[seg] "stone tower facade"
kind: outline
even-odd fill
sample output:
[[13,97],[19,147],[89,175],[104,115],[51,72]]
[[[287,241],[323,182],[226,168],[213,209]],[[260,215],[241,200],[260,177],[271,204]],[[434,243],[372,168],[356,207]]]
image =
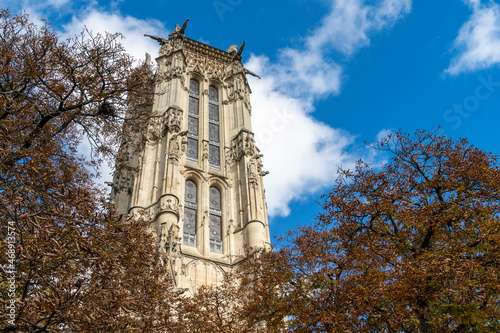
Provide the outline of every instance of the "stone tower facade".
[[177,287],[192,289],[204,284],[214,284],[240,261],[247,247],[269,247],[270,240],[263,182],[261,156],[255,144],[251,124],[250,88],[245,74],[254,74],[245,69],[241,61],[241,52],[244,44],[240,49],[235,45],[224,51],[185,37],[185,24],[181,29],[178,25],[168,39],[147,35],[161,43],[155,77],[155,100],[152,109],[152,120],[147,131],[158,135],[148,135],[148,141],[139,155],[129,156],[128,161],[136,169],[114,178],[112,198],[119,213],[131,214],[146,213],[151,222],[152,231],[157,235],[159,259],[169,267]]

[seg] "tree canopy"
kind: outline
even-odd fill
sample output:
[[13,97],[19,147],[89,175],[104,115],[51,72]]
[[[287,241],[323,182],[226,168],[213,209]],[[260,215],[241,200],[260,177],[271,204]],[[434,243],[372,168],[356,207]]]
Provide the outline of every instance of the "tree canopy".
[[324,198],[323,211],[314,224],[289,233],[290,243],[279,250],[267,254],[252,267],[256,273],[247,281],[255,285],[253,316],[273,319],[276,328],[284,325],[275,319],[280,317],[292,332],[498,332],[500,327],[500,170],[497,157],[472,146],[464,139],[454,141],[444,136],[420,131],[413,136],[398,131],[371,147],[388,154],[389,160],[383,167],[376,169],[360,161],[354,170],[341,170],[334,188]]
[[[0,13],[0,169],[0,250],[2,283],[0,289],[2,309],[0,331],[47,332],[58,330],[80,332],[120,332],[135,329],[146,331],[161,330],[170,316],[168,299],[171,283],[162,267],[154,265],[156,258],[155,246],[146,221],[126,219],[115,215],[106,199],[106,192],[94,183],[91,167],[99,163],[101,157],[111,154],[130,135],[121,128],[131,118],[135,127],[147,118],[146,110],[153,96],[149,93],[152,77],[146,66],[134,67],[132,60],[119,44],[120,35],[94,35],[87,31],[67,40],[61,40],[48,23],[41,27],[31,24],[26,15],[14,16],[4,9]],[[83,138],[90,141],[93,153],[90,160],[81,158],[77,148]]]

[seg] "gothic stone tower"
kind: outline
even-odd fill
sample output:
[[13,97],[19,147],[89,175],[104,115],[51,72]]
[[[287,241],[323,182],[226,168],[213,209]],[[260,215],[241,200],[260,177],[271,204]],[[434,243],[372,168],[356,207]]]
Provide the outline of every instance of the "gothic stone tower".
[[157,235],[159,255],[163,263],[169,267],[177,287],[193,290],[196,286],[215,283],[244,256],[246,247],[258,247],[269,246],[270,242],[266,206],[263,186],[261,156],[255,144],[251,124],[250,90],[246,77],[247,73],[254,74],[245,69],[241,61],[242,48],[232,45],[226,52],[188,38],[184,36],[185,24],[182,29],[178,26],[168,39],[150,36],[161,44],[155,78],[155,101],[151,111],[154,119],[147,130],[162,133],[156,136],[151,135],[141,154],[131,157],[129,163],[135,164],[137,171],[115,177],[112,196],[119,213],[146,213],[150,220],[153,232]]

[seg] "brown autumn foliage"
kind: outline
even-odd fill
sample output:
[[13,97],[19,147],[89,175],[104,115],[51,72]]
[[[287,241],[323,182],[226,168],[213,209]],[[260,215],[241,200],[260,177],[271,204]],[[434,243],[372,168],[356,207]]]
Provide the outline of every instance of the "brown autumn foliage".
[[378,170],[360,161],[355,170],[340,170],[338,180],[323,204],[324,211],[312,225],[290,233],[290,243],[279,250],[265,254],[255,261],[246,262],[254,273],[242,284],[252,284],[254,289],[247,310],[251,318],[267,320],[269,332],[285,325],[292,332],[499,332],[500,328],[500,170],[497,157],[472,146],[464,139],[454,141],[444,136],[419,130],[413,137],[399,131],[371,147],[389,155],[389,162]]
[[[119,35],[93,35],[87,31],[69,40],[60,40],[49,24],[39,27],[29,23],[27,15],[14,16],[3,9],[0,13],[0,169],[0,258],[2,281],[0,285],[0,332],[121,332],[135,330],[146,332],[162,332],[170,319],[171,283],[162,267],[155,266],[156,254],[152,237],[147,231],[147,221],[128,220],[110,213],[111,208],[105,199],[106,193],[95,184],[89,169],[99,163],[101,157],[112,154],[120,143],[131,137],[126,130],[135,131],[147,117],[143,112],[151,102],[150,86],[151,74],[143,67],[134,70],[132,60],[119,44]],[[77,147],[85,135],[93,147],[92,161],[80,159]],[[120,128],[134,119],[124,132]],[[15,305],[14,312],[9,307],[13,301]]]

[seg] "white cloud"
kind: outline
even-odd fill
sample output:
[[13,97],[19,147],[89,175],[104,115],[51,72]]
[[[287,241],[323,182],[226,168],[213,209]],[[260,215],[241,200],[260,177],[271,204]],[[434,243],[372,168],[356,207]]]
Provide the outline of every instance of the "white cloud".
[[114,13],[102,12],[95,9],[92,9],[80,16],[74,16],[71,22],[63,26],[64,34],[68,37],[72,37],[81,32],[85,26],[94,33],[102,33],[106,32],[113,33],[118,32],[122,33],[125,38],[120,41],[127,51],[137,60],[143,59],[147,51],[154,58],[158,55],[159,46],[157,42],[143,35],[148,34],[163,36],[167,36],[168,33],[161,22],[157,20],[142,20],[129,16],[124,16],[118,13]]
[[459,55],[452,59],[450,66],[445,72],[455,75],[465,72],[488,68],[496,64],[500,63],[500,6],[496,3],[491,1],[486,4],[482,4],[480,0],[471,0],[465,1],[472,9],[472,14],[468,21],[460,28],[458,35],[454,42],[454,48],[460,51]]
[[[321,21],[321,25],[306,38],[303,48],[299,49],[286,48],[278,51],[278,63],[271,63],[266,56],[252,56],[246,65],[251,70],[261,75],[263,80],[249,78],[253,93],[251,94],[253,128],[258,146],[264,155],[263,159],[264,167],[271,172],[265,179],[266,194],[269,214],[285,216],[290,212],[289,205],[291,201],[300,199],[331,186],[335,180],[337,166],[352,167],[362,152],[348,152],[355,138],[350,134],[318,121],[313,117],[314,103],[317,99],[340,92],[342,80],[342,66],[330,59],[332,51],[338,51],[349,57],[359,48],[368,45],[370,33],[389,27],[411,10],[411,0],[389,0],[379,1],[372,5],[367,5],[362,0],[332,0],[330,13]],[[370,152],[363,156],[367,159],[374,158]]]
[[351,136],[316,120],[309,113],[313,108],[311,101],[294,98],[277,91],[278,78],[267,74],[263,69],[270,65],[267,58],[252,56],[247,65],[251,70],[255,70],[263,75],[262,80],[249,78],[253,92],[251,96],[252,108],[252,122],[258,147],[264,155],[263,160],[265,169],[272,172],[264,178],[269,214],[287,216],[290,211],[288,204],[294,199],[299,199],[318,190],[331,183],[337,167],[342,163],[349,163],[350,157],[343,150],[354,140]]
[[286,48],[279,51],[279,66],[274,66],[274,75],[279,77],[282,83],[278,88],[283,92],[315,98],[334,93],[338,93],[340,89],[342,76],[342,68],[330,58],[331,51],[338,51],[347,56],[351,55],[358,49],[369,44],[369,33],[376,32],[391,26],[399,19],[409,12],[412,4],[411,0],[389,0],[377,1],[375,5],[366,5],[364,0],[331,0],[331,12],[323,18],[319,27],[313,31],[306,39],[304,47],[300,49],[294,49]]
[[332,48],[345,54],[350,55],[359,48],[369,44],[369,38],[367,34],[372,31],[377,31],[392,26],[395,22],[406,14],[410,12],[412,0],[390,0],[376,1],[376,5],[366,5],[364,0],[335,0],[331,2],[332,7],[331,11],[321,22],[321,27],[314,31],[307,41],[307,45],[310,50],[320,50],[326,48]]
[[380,130],[376,137],[376,138],[377,141],[381,141],[382,139],[386,138],[391,134],[394,132],[390,129],[383,129],[381,130]]

